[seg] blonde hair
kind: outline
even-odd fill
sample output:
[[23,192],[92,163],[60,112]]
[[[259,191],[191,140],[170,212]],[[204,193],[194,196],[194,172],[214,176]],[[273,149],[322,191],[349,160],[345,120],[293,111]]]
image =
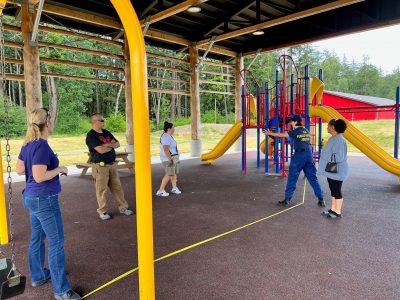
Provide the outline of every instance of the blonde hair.
[[40,138],[44,129],[49,118],[48,112],[46,109],[40,108],[39,109],[35,109],[29,116],[28,123],[28,127],[25,139],[23,145],[25,145]]

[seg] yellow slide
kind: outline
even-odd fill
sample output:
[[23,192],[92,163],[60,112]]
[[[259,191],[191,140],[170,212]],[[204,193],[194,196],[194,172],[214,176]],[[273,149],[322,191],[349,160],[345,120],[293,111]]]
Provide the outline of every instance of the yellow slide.
[[[400,176],[400,161],[394,158],[355,127],[351,123],[347,121],[348,127],[344,134],[343,133],[344,137],[362,152],[382,168],[387,171],[395,175]],[[319,117],[323,119],[328,122],[332,119],[341,119],[346,120],[341,114],[334,109],[330,107],[324,106],[310,106],[310,117]]]
[[[211,151],[202,155],[201,158],[202,161],[208,161],[206,162],[211,163],[215,160],[223,155],[233,144],[242,134],[242,124],[241,120],[236,122]],[[256,100],[254,96],[252,96],[252,100],[250,103],[250,109],[254,117],[256,113]],[[260,144],[262,153],[265,153],[265,138]],[[271,155],[272,149],[271,143],[273,142],[271,138],[269,142],[270,155]]]
[[240,120],[236,122],[224,136],[221,140],[210,152],[206,153],[201,156],[201,160],[204,161],[211,163],[216,159],[223,155],[233,144],[241,135],[242,133],[242,121]]
[[[368,157],[385,170],[395,175],[400,176],[400,161],[394,158],[349,122],[338,112],[334,108],[326,106],[311,106],[309,111],[310,117],[319,117],[328,122],[332,119],[342,119],[346,121],[348,127],[344,134],[344,137]],[[317,103],[321,104],[321,101],[324,89],[324,83],[317,78],[311,78],[310,87],[310,93],[309,102],[311,103],[315,95],[317,99]]]

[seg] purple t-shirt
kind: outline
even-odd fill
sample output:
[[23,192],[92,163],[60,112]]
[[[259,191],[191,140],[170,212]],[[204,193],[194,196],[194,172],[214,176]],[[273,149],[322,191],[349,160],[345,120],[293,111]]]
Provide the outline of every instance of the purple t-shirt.
[[34,180],[32,169],[32,165],[46,165],[48,171],[55,169],[59,166],[59,160],[50,147],[47,141],[43,139],[39,139],[34,141],[33,141],[22,147],[21,151],[18,158],[23,161],[24,161],[26,182],[25,193],[29,195],[39,196],[40,195],[50,195],[59,194],[61,191],[61,186],[59,178],[59,175],[49,180],[38,183]]

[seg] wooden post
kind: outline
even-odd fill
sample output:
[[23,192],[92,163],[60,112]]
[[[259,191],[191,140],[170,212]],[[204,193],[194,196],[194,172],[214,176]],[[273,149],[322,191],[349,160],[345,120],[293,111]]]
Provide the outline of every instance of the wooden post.
[[126,127],[126,141],[127,143],[126,148],[126,152],[130,153],[128,156],[129,161],[134,162],[134,158],[133,151],[134,153],[133,142],[134,138],[133,133],[133,125],[132,118],[133,120],[132,101],[132,89],[131,78],[130,59],[130,55],[128,42],[125,36],[125,45],[124,49],[125,57],[125,105]]
[[[238,54],[235,59],[235,122],[236,122],[242,119],[241,110],[242,105],[241,103],[242,99],[241,95],[242,91],[243,80],[241,76],[241,71],[243,68],[243,56],[239,54]],[[241,151],[242,147],[241,140],[239,138],[235,145],[235,150],[237,151]]]
[[190,46],[189,51],[190,59],[191,81],[190,87],[191,103],[191,156],[195,157],[199,157],[201,155],[202,149],[201,135],[200,126],[200,104],[199,81],[199,73],[196,68],[198,61],[198,49],[194,46]]
[[28,114],[34,110],[34,109],[42,107],[42,100],[41,79],[39,55],[39,49],[37,45],[31,45],[30,38],[32,31],[35,18],[35,13],[30,11],[30,7],[29,4],[22,4],[21,7],[22,16],[21,23],[23,42],[24,44],[23,49],[24,71],[25,90],[26,102],[26,110]]

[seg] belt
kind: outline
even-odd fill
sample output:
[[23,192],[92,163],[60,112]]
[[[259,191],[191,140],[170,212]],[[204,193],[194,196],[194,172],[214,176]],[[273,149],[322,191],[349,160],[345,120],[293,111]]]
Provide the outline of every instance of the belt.
[[171,157],[175,156],[179,156],[179,154],[172,154]]

